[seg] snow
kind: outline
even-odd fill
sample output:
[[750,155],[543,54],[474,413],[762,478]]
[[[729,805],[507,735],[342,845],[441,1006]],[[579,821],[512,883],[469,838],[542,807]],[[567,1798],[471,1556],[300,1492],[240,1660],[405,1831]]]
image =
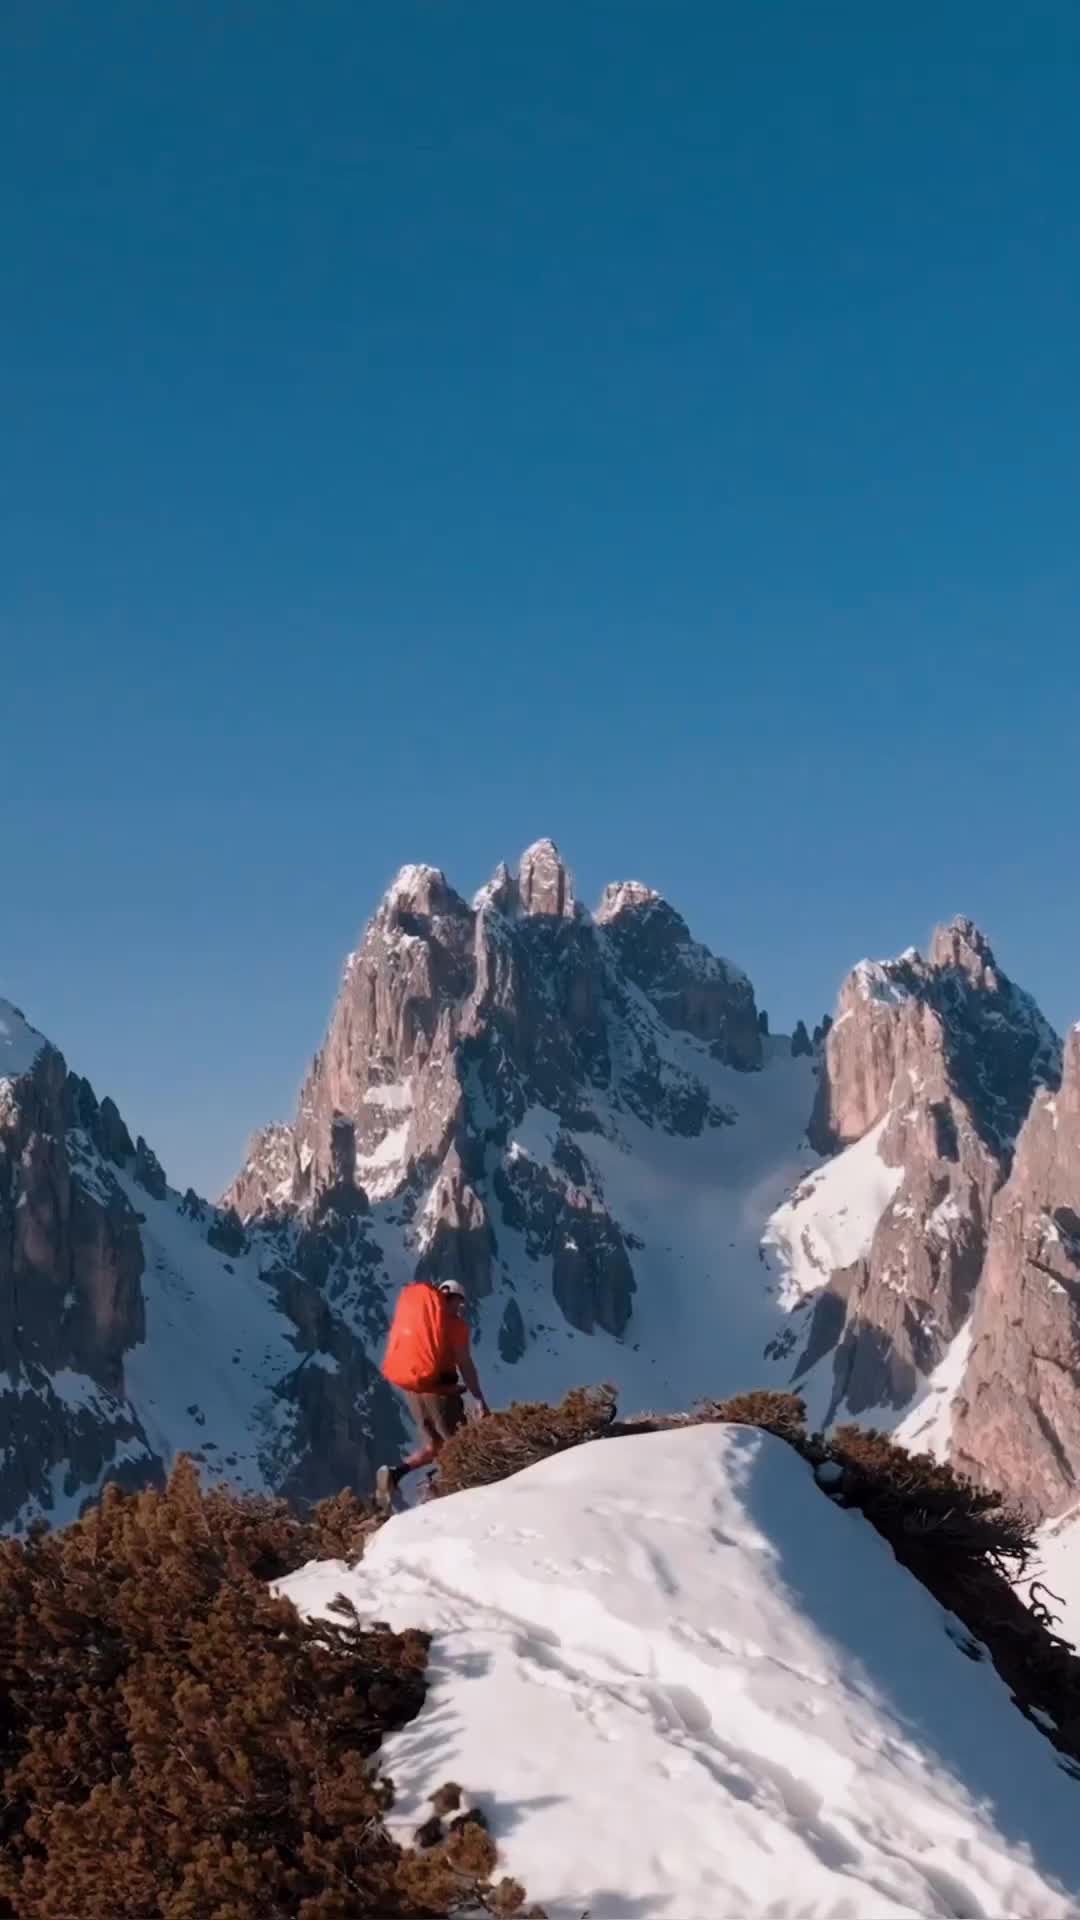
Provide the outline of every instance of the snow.
[[391,1520],[352,1571],[339,1562],[313,1563],[281,1584],[305,1613],[323,1613],[344,1592],[364,1616],[431,1631],[431,1689],[420,1717],[385,1743],[382,1758],[399,1791],[393,1819],[405,1837],[427,1813],[427,1796],[450,1778],[490,1815],[502,1870],[518,1877],[554,1920],[676,1920],[743,1915],[782,1920],[883,1920],[938,1915],[1065,1920],[1080,1889],[1078,1789],[1041,1733],[1017,1711],[989,1662],[964,1659],[949,1634],[950,1619],[858,1515],[838,1508],[815,1488],[808,1467],[780,1441],[748,1429],[705,1427],[596,1442],[538,1465],[513,1480],[419,1507]]
[[911,997],[908,990],[892,978],[887,963],[863,960],[854,968],[854,980],[863,999],[878,1001],[890,1005],[900,1005]]
[[389,1130],[371,1151],[363,1156],[358,1156],[358,1164],[362,1164],[365,1168],[380,1168],[399,1164],[403,1156],[408,1136],[410,1123],[407,1119]]
[[205,1476],[259,1492],[272,1485],[275,1448],[287,1442],[288,1410],[275,1390],[304,1357],[297,1347],[295,1326],[275,1305],[271,1288],[261,1279],[255,1250],[226,1261],[208,1245],[202,1231],[180,1212],[175,1193],[158,1202],[122,1173],[118,1178],[134,1207],[146,1217],[141,1230],[146,1261],[142,1284],[146,1305],[146,1338],[124,1356],[125,1383],[129,1400],[152,1448],[168,1462],[181,1450],[198,1458]]
[[508,1157],[512,1161],[522,1154],[544,1166],[551,1166],[553,1150],[562,1124],[558,1114],[538,1104],[527,1109],[520,1121],[512,1130],[508,1146]]
[[391,907],[407,905],[434,882],[445,884],[445,877],[440,870],[424,863],[408,863],[400,868],[384,896],[384,904]]
[[48,1377],[48,1383],[56,1397],[71,1411],[87,1410],[101,1417],[111,1417],[119,1404],[100,1384],[88,1375],[66,1368],[60,1368]]
[[[733,1125],[706,1128],[696,1138],[672,1134],[594,1092],[591,1102],[604,1131],[561,1132],[581,1150],[596,1188],[628,1241],[636,1286],[632,1318],[621,1340],[599,1330],[585,1336],[568,1326],[552,1296],[550,1262],[528,1258],[522,1238],[501,1215],[495,1221],[500,1268],[510,1278],[531,1339],[520,1362],[503,1362],[496,1337],[508,1294],[499,1286],[478,1308],[477,1362],[492,1402],[555,1397],[582,1381],[612,1380],[625,1410],[681,1410],[696,1399],[779,1382],[764,1349],[789,1322],[776,1300],[759,1242],[768,1219],[797,1179],[818,1161],[805,1144],[806,1121],[813,1099],[813,1062],[790,1054],[790,1044],[778,1036],[767,1040],[764,1070],[743,1074],[716,1063],[695,1039],[664,1030],[672,1074],[691,1074],[705,1082],[711,1100],[732,1114]],[[559,1122],[556,1115],[536,1105],[511,1132],[517,1151],[550,1168]]]
[[835,1270],[848,1267],[869,1253],[877,1227],[903,1181],[904,1167],[889,1167],[881,1160],[878,1149],[887,1118],[809,1177],[770,1218],[764,1237],[765,1248],[776,1253],[785,1272],[784,1305],[792,1306],[825,1285]]
[[357,1156],[356,1165],[357,1177],[371,1200],[382,1200],[400,1186],[406,1162],[411,1121],[407,1113],[404,1119],[388,1131],[369,1153]]
[[17,1079],[31,1070],[39,1052],[47,1043],[44,1037],[29,1025],[19,1009],[6,1000],[0,998],[0,1081]]
[[925,1233],[929,1236],[948,1238],[951,1227],[959,1222],[963,1217],[954,1193],[949,1192],[945,1197],[931,1212],[926,1222]]
[[[957,1396],[961,1387],[972,1345],[973,1317],[969,1317],[949,1345],[941,1361],[929,1378],[921,1382],[912,1404],[895,1430],[895,1441],[914,1452],[928,1453],[941,1462],[947,1460],[951,1444],[952,1426]],[[880,1427],[890,1425],[892,1421],[874,1416],[865,1422]]]
[[128,1464],[144,1467],[151,1460],[148,1451],[138,1437],[120,1441],[90,1481],[72,1482],[70,1464],[66,1461],[57,1462],[48,1471],[49,1490],[46,1499],[29,1498],[13,1516],[4,1529],[17,1536],[28,1531],[34,1522],[44,1518],[52,1529],[63,1528],[77,1520],[88,1504],[98,1499],[107,1481],[115,1477],[117,1467]]
[[398,1081],[375,1085],[369,1085],[364,1095],[364,1101],[366,1105],[389,1111],[405,1112],[411,1111],[414,1103],[413,1087],[410,1082]]
[[594,916],[598,924],[604,925],[624,912],[653,907],[661,903],[661,897],[657,891],[647,884],[635,879],[608,884]]
[[1065,1515],[1043,1527],[1038,1538],[1039,1556],[1033,1579],[1045,1586],[1052,1598],[1040,1594],[1058,1619],[1055,1630],[1080,1650],[1080,1508],[1073,1508]]

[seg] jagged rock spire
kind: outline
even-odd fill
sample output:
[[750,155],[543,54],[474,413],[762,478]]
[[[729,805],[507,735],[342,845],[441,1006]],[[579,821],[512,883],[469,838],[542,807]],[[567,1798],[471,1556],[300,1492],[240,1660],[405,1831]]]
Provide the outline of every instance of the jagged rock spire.
[[534,843],[522,854],[518,875],[518,889],[522,910],[527,914],[570,918],[576,910],[572,878],[553,841],[545,838]]
[[996,992],[999,983],[995,958],[988,938],[970,918],[959,916],[935,930],[929,957],[930,966],[940,969],[950,968],[964,974],[975,984]]

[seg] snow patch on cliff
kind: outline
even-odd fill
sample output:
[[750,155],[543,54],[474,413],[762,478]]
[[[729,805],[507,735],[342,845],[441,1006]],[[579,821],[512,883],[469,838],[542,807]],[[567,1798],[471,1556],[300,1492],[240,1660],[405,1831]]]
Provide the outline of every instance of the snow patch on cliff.
[[784,1275],[780,1302],[789,1309],[827,1284],[834,1271],[845,1268],[869,1253],[877,1227],[903,1181],[904,1168],[887,1166],[880,1158],[878,1148],[888,1116],[861,1139],[813,1172],[773,1214],[767,1224],[762,1243],[767,1252],[776,1254]]
[[[913,1403],[895,1430],[895,1440],[913,1452],[926,1453],[943,1462],[948,1459],[957,1397],[962,1383],[972,1343],[973,1320],[970,1316],[953,1339],[936,1369],[920,1386]],[[888,1420],[868,1417],[866,1424],[885,1426]]]

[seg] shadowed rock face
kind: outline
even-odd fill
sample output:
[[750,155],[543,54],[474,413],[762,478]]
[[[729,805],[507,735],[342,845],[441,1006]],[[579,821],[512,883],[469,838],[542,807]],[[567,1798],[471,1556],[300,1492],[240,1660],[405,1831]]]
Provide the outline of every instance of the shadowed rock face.
[[[108,1479],[132,1486],[160,1481],[169,1463],[159,1440],[160,1410],[131,1392],[129,1358],[149,1339],[142,1197],[176,1242],[178,1266],[166,1282],[196,1303],[183,1264],[211,1261],[211,1284],[225,1291],[237,1284],[233,1262],[247,1256],[265,1271],[265,1299],[279,1308],[277,1352],[268,1351],[265,1316],[251,1327],[252,1363],[265,1377],[268,1434],[259,1482],[305,1497],[371,1484],[377,1448],[394,1450],[401,1440],[401,1415],[351,1322],[354,1310],[365,1334],[380,1336],[376,1296],[342,1316],[333,1303],[359,1288],[377,1265],[377,1252],[365,1239],[362,1196],[350,1185],[340,1213],[329,1190],[315,1223],[303,1230],[275,1218],[256,1231],[256,1251],[237,1216],[171,1193],[157,1158],[141,1137],[134,1143],[113,1102],[97,1100],[87,1081],[67,1071],[61,1054],[32,1034],[17,1072],[0,1074],[0,1527],[74,1511]],[[204,1366],[216,1370],[239,1358],[208,1346]],[[205,1465],[228,1473],[228,1462],[207,1451]],[[191,1376],[193,1404],[201,1394],[201,1365]],[[219,1456],[221,1435],[204,1435]]]
[[[118,1446],[135,1437],[137,1424],[114,1401],[122,1390],[124,1351],[143,1337],[142,1247],[136,1213],[119,1188],[83,1184],[68,1148],[69,1124],[77,1128],[75,1148],[91,1152],[94,1133],[116,1150],[128,1139],[114,1111],[103,1114],[86,1083],[68,1075],[61,1055],[44,1042],[28,1072],[0,1082],[0,1427],[4,1442],[0,1472],[0,1521],[9,1518],[55,1469],[70,1471],[78,1482],[93,1480]],[[72,1382],[67,1399],[52,1394],[46,1383],[53,1375]],[[92,1403],[95,1387],[100,1391],[104,1419]]]
[[809,1136],[820,1152],[843,1149],[881,1125],[877,1156],[902,1175],[861,1256],[849,1267],[835,1270],[816,1302],[795,1379],[832,1353],[832,1381],[826,1419],[904,1406],[941,1359],[972,1311],[986,1259],[994,1196],[1009,1172],[1016,1134],[1039,1088],[1058,1085],[1061,1046],[1033,1002],[999,971],[986,938],[968,920],[958,920],[935,935],[929,960],[912,951],[893,962],[859,964],[846,982],[824,1048]]
[[1005,1487],[1016,1499],[1040,1514],[1057,1515],[1080,1498],[1080,1027],[1068,1035],[1061,1089],[1039,1091],[1019,1138],[1010,1176],[995,1200],[986,1261],[975,1308],[971,1348],[953,1430],[954,1455],[961,1468]]
[[[314,1206],[329,1182],[355,1185],[378,1203],[403,1194],[420,1207],[415,1227],[416,1271],[423,1276],[459,1279],[474,1301],[492,1291],[501,1217],[527,1233],[533,1256],[549,1265],[553,1301],[573,1328],[623,1333],[630,1318],[635,1281],[623,1236],[567,1136],[598,1130],[600,1097],[667,1131],[693,1136],[724,1121],[701,1081],[666,1058],[663,1034],[689,1031],[727,1064],[754,1069],[762,1062],[762,1038],[752,989],[743,974],[693,941],[683,921],[659,896],[634,883],[608,889],[595,920],[577,906],[571,877],[552,841],[539,841],[523,855],[516,873],[501,865],[470,907],[434,867],[407,867],[398,875],[348,963],[328,1033],[305,1084],[294,1125],[259,1134],[226,1198],[243,1219]],[[536,1107],[568,1130],[550,1167],[513,1159],[510,1131]],[[347,1128],[352,1145],[351,1171],[334,1145]],[[504,1342],[517,1346],[519,1317],[509,1310]]]
[[628,979],[645,992],[670,1026],[707,1041],[718,1060],[746,1071],[759,1068],[763,1058],[762,1033],[752,987],[744,974],[694,941],[684,920],[661,897],[638,883],[625,883],[607,888],[596,917],[604,928]]
[[69,1078],[61,1055],[45,1044],[27,1076],[0,1086],[0,1370],[8,1374],[27,1362],[51,1372],[64,1367],[88,1372],[110,1391],[120,1382],[124,1350],[142,1336],[142,1251],[135,1211],[118,1190],[95,1195],[75,1177],[67,1148],[68,1123],[78,1083]]

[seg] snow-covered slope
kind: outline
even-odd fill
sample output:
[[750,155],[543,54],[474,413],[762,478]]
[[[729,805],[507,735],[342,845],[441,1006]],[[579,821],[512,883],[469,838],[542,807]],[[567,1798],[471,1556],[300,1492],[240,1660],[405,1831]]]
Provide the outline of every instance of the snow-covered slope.
[[451,1777],[489,1812],[504,1864],[556,1920],[682,1920],[738,1914],[780,1920],[908,1920],[929,1915],[1067,1920],[1080,1896],[1078,1789],[1040,1733],[1017,1713],[991,1666],[966,1658],[956,1643],[967,1639],[862,1519],[823,1498],[804,1463],[779,1441],[750,1429],[702,1427],[594,1443],[543,1463],[510,1481],[429,1504],[390,1521],[357,1568],[315,1562],[282,1585],[304,1612],[323,1612],[344,1592],[364,1616],[432,1631],[432,1688],[420,1718],[387,1743],[383,1758],[399,1792],[395,1817],[408,1832],[427,1814],[426,1797]]
[[1044,1589],[1036,1595],[1049,1609],[1055,1620],[1055,1631],[1080,1651],[1080,1509],[1075,1507],[1064,1515],[1043,1527],[1038,1537],[1038,1556],[1032,1571],[1032,1582]]
[[801,1184],[770,1218],[762,1244],[778,1255],[785,1277],[784,1300],[795,1306],[827,1284],[837,1270],[846,1269],[869,1254],[876,1229],[903,1179],[903,1167],[885,1166],[878,1150],[885,1123],[881,1121],[856,1143],[824,1164]]

